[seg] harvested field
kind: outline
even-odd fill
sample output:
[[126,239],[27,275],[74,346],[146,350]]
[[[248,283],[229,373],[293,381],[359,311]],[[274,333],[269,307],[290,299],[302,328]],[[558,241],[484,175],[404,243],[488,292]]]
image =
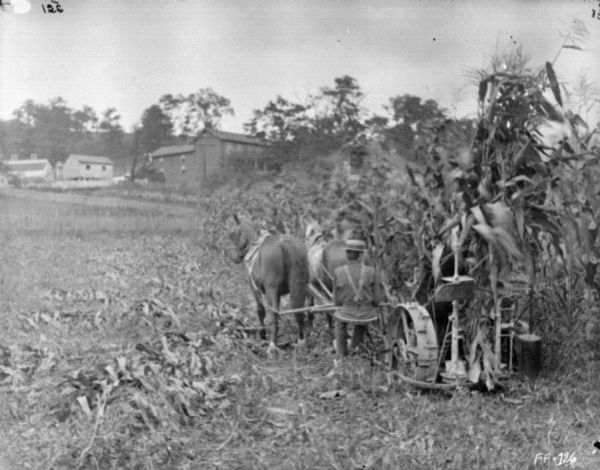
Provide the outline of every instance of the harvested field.
[[[452,469],[597,468],[600,462],[592,443],[598,439],[600,389],[594,364],[573,364],[573,374],[556,377],[545,376],[533,384],[517,380],[506,383],[503,393],[487,395],[462,390],[451,395],[422,392],[388,380],[383,368],[366,357],[353,356],[336,371],[324,322],[319,320],[306,352],[287,346],[276,360],[264,357],[265,344],[241,331],[243,327],[257,324],[244,272],[220,252],[203,245],[202,216],[129,208],[101,207],[0,197],[0,314],[3,327],[0,332],[0,460],[7,469],[121,468],[234,469],[240,468],[333,469]],[[284,322],[282,342],[287,343],[294,337],[294,321]]]

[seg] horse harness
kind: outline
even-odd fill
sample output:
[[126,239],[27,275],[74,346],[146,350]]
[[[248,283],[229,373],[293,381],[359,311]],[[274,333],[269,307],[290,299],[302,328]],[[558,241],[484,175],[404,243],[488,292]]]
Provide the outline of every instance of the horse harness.
[[258,288],[252,272],[255,264],[258,258],[259,249],[270,234],[267,230],[261,230],[257,239],[250,247],[244,257],[244,263],[248,271],[252,287],[257,292]]

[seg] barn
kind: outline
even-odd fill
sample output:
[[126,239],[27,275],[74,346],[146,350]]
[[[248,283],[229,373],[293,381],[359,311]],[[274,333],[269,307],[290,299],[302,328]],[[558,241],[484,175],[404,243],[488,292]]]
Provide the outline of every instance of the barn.
[[11,160],[3,162],[7,170],[8,177],[16,177],[23,181],[54,181],[54,173],[51,163],[46,159],[28,159],[26,160]]
[[96,179],[107,180],[113,178],[113,173],[114,163],[110,158],[102,156],[93,156],[70,154],[62,166],[62,177],[67,180],[80,179]]
[[154,165],[165,177],[166,184],[173,186],[193,186],[204,185],[210,176],[217,174],[227,167],[240,167],[258,168],[265,157],[266,144],[259,139],[241,134],[221,131],[212,129],[204,131],[196,138],[192,144],[161,147],[149,155]]

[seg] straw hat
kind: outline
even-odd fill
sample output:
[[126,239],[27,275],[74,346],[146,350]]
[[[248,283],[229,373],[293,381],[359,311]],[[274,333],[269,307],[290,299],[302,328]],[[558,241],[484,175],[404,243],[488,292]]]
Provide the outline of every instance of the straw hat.
[[350,239],[346,241],[346,248],[345,246],[346,251],[365,252],[366,250],[366,245],[365,241],[358,239]]

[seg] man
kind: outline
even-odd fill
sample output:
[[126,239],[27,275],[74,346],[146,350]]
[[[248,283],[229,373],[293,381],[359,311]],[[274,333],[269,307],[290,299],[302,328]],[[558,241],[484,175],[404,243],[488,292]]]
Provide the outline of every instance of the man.
[[374,269],[364,264],[363,256],[366,249],[366,243],[362,240],[352,239],[346,241],[346,256],[349,264],[338,267],[334,273],[334,284],[333,297],[335,305],[342,307],[335,312],[336,324],[336,350],[339,356],[347,356],[347,335],[346,324],[353,324],[354,328],[351,345],[354,349],[362,340],[367,329],[367,324],[378,319],[379,311],[378,307],[381,300],[381,289],[378,277]]

